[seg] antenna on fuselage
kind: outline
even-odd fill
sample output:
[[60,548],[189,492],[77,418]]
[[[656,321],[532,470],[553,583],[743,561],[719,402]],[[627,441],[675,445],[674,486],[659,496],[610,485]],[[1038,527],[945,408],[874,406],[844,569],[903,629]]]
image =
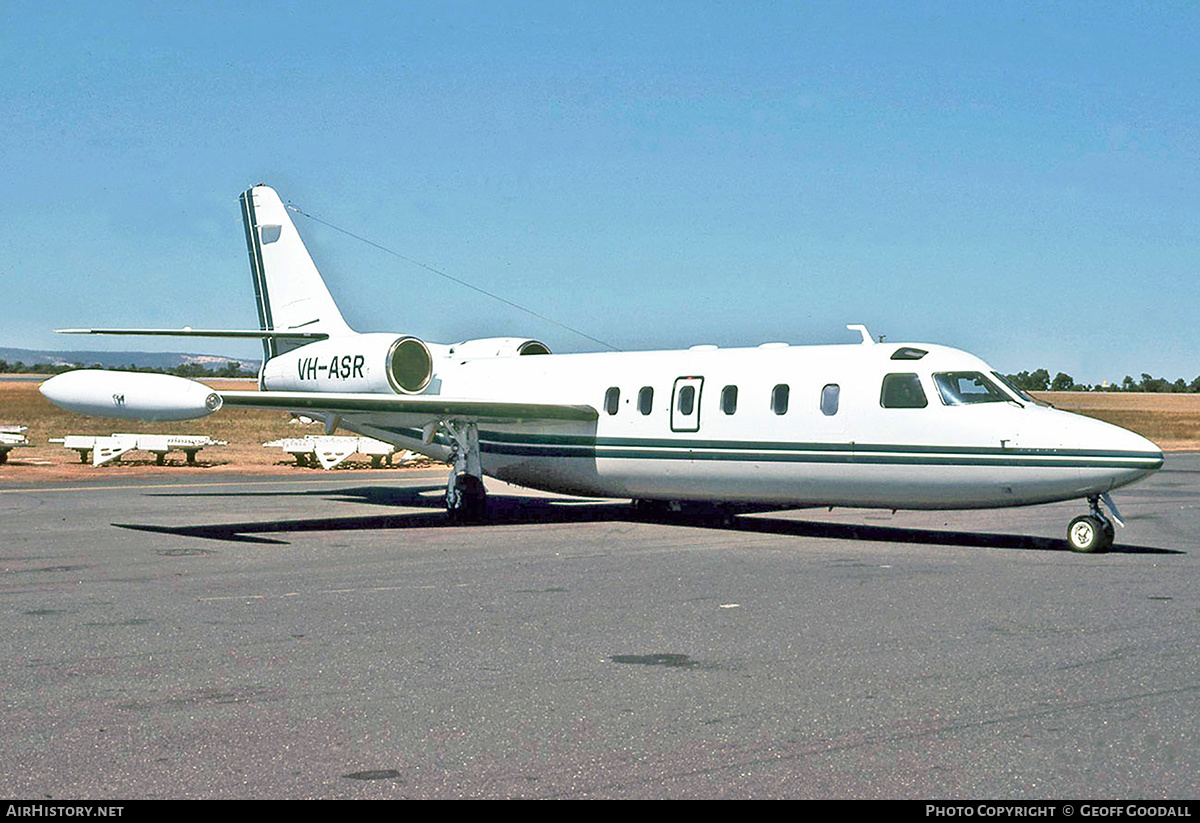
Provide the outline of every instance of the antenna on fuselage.
[[[873,345],[875,342],[872,336],[866,326],[862,324],[847,324],[846,328],[851,331],[855,331],[859,332],[862,338],[861,343],[864,345]],[[882,343],[882,335],[880,339]]]

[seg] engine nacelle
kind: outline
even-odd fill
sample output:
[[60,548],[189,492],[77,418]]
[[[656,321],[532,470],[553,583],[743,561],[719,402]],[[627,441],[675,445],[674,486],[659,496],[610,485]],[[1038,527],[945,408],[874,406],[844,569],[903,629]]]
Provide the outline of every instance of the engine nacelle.
[[460,342],[449,347],[448,356],[461,360],[551,354],[549,348],[540,341],[524,338],[501,337],[497,338],[484,338]]
[[179,421],[201,418],[222,408],[221,396],[206,385],[173,375],[97,370],[75,370],[52,377],[39,387],[42,394],[55,405],[78,414],[146,421]]
[[266,390],[417,394],[427,387],[433,375],[433,360],[428,346],[416,337],[383,333],[370,333],[315,342],[274,357],[264,365],[262,377],[263,386]]

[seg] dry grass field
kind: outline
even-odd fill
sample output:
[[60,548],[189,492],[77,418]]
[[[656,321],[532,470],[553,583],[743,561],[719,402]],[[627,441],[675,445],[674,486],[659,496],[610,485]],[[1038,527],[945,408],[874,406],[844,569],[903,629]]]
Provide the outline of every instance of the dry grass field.
[[1200,451],[1200,394],[1077,392],[1038,392],[1036,397],[1059,408],[1110,422],[1141,434],[1168,451]]
[[[27,425],[27,438],[35,445],[11,450],[8,463],[0,467],[0,484],[6,477],[23,480],[38,479],[54,480],[97,476],[101,474],[134,474],[158,471],[218,473],[224,471],[274,473],[300,471],[319,471],[323,469],[297,467],[292,457],[277,449],[266,449],[260,444],[276,439],[322,433],[322,426],[292,423],[287,413],[244,409],[228,409],[201,420],[164,423],[145,423],[75,415],[52,406],[37,390],[40,381],[5,379],[0,375],[0,425]],[[229,442],[227,446],[205,448],[198,453],[196,467],[186,467],[183,452],[170,452],[167,467],[156,467],[154,454],[133,450],[117,462],[98,467],[80,463],[79,454],[47,439],[67,435],[109,435],[117,432],[202,435]],[[229,390],[254,390],[254,380],[212,380],[203,382],[214,388]],[[338,467],[337,471],[372,468],[368,456],[355,455]],[[423,460],[405,468],[432,465]]]
[[[37,390],[38,381],[0,378],[0,424],[26,425],[32,446],[11,451],[8,463],[0,467],[0,479],[57,480],[112,474],[148,473],[158,471],[218,473],[224,471],[273,473],[321,470],[297,467],[292,459],[279,450],[262,448],[261,444],[275,439],[321,433],[321,426],[290,423],[288,415],[279,412],[230,409],[197,421],[145,424],[73,415],[49,404]],[[1039,392],[1039,398],[1063,409],[1102,419],[1141,433],[1169,451],[1200,450],[1200,394],[1172,394]],[[47,442],[49,438],[73,434],[106,435],[121,431],[205,435],[230,444],[200,451],[195,468],[184,465],[183,453],[170,453],[167,467],[156,467],[153,454],[132,451],[119,462],[96,468],[80,462],[77,453]],[[207,384],[218,389],[254,389],[254,380],[213,380]],[[370,469],[369,457],[355,456],[337,470]],[[427,460],[412,467],[432,465]]]

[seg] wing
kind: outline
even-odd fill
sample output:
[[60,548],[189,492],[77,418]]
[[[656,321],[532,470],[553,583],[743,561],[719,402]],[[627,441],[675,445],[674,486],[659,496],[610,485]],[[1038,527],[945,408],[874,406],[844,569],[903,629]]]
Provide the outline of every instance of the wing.
[[398,396],[366,393],[351,393],[226,391],[218,393],[226,407],[274,409],[299,412],[306,411],[340,414],[395,414],[422,418],[428,421],[455,420],[498,423],[541,420],[578,421],[586,422],[598,420],[598,412],[592,406],[447,398],[431,395]]

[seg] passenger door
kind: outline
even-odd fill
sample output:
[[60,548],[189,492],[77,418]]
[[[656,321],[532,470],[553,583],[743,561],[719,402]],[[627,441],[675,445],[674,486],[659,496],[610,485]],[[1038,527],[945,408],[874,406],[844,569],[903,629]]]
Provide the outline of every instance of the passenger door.
[[697,432],[700,424],[700,399],[703,381],[703,377],[680,377],[675,380],[673,391],[671,410],[671,430],[677,432]]

